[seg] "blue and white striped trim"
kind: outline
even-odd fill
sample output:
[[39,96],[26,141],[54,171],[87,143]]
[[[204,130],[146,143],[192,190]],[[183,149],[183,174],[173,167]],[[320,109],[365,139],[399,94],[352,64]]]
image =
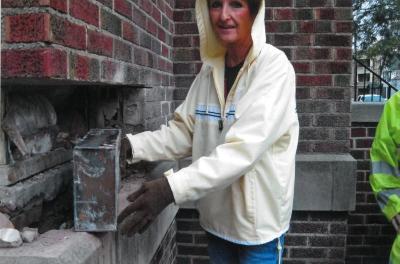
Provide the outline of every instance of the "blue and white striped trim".
[[[217,121],[221,119],[221,112],[219,107],[214,105],[210,105],[209,104],[208,109],[206,105],[198,105],[195,110],[195,114],[198,119],[203,120],[208,120]],[[231,121],[233,121],[235,117],[235,106],[231,106],[225,116],[226,120]]]

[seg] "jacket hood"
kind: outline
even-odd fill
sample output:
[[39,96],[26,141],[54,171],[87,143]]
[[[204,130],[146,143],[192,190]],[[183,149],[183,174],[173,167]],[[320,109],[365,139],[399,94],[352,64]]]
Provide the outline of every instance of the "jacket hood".
[[[195,5],[197,23],[200,40],[200,54],[202,62],[213,66],[218,65],[221,65],[217,62],[224,58],[226,50],[220,42],[214,32],[210,21],[207,0],[196,0],[196,7]],[[264,21],[265,17],[265,1],[261,0],[259,9],[252,27],[251,34],[253,42],[253,46],[246,59],[247,62],[252,61],[260,51],[262,46],[266,42],[265,23]]]

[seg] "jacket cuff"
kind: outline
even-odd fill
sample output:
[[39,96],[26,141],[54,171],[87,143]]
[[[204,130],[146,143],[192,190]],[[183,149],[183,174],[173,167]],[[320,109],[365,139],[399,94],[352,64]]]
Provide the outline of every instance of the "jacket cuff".
[[126,134],[126,136],[128,139],[130,143],[132,152],[131,159],[126,161],[130,164],[133,164],[138,162],[142,160],[144,158],[144,154],[142,142],[139,135]]
[[182,204],[188,201],[186,191],[185,193],[186,186],[185,175],[180,172],[182,171],[177,172],[170,175],[166,176],[174,197],[175,203],[178,205]]

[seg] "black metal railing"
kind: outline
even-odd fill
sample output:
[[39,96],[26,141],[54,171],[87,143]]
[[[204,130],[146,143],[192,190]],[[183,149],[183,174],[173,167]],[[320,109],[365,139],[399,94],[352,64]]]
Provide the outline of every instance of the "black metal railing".
[[[398,92],[397,88],[384,79],[378,74],[371,69],[370,67],[366,65],[360,60],[353,56],[354,62],[354,101],[375,102],[380,102],[390,98],[392,92]],[[358,71],[359,64],[362,66],[363,80],[359,82],[358,76],[359,72]],[[373,80],[368,76],[372,75],[372,79]]]

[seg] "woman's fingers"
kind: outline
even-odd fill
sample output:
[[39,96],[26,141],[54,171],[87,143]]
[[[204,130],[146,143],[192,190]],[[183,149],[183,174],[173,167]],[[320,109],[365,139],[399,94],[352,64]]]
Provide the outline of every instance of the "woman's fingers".
[[149,223],[148,219],[147,218],[143,216],[140,220],[141,221],[136,222],[136,224],[130,228],[129,233],[128,231],[128,236],[133,236],[135,234]]
[[140,197],[130,204],[119,214],[117,222],[118,222],[118,224],[122,223],[129,215],[133,214],[133,213],[141,208],[143,204],[143,199]]
[[[139,210],[127,216],[120,225],[119,228],[121,234],[124,235],[132,236],[132,235],[137,232],[134,231],[144,226],[147,222],[147,220],[145,216],[145,212]],[[144,222],[145,220],[145,223],[141,223]]]
[[142,194],[146,191],[145,190],[143,183],[142,185],[139,189],[128,196],[127,199],[128,201],[133,202]]

